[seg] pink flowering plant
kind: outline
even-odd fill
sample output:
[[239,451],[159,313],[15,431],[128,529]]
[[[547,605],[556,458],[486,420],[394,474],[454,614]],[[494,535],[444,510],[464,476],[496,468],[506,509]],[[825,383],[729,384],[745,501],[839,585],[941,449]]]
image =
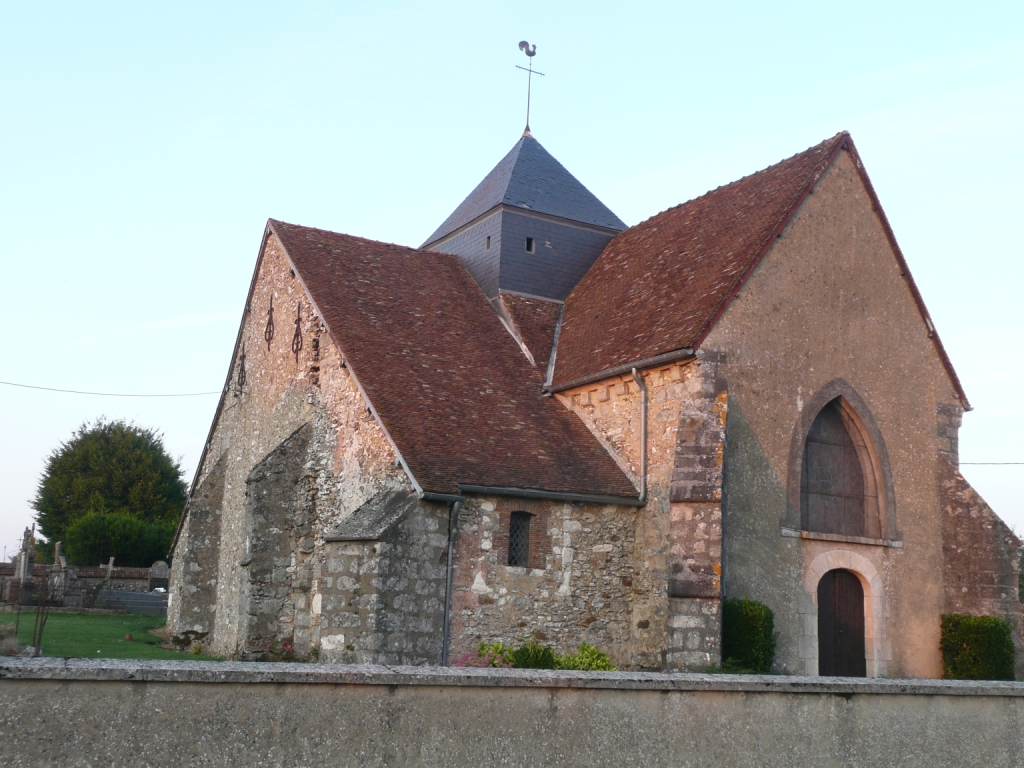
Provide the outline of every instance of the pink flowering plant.
[[491,644],[480,643],[475,651],[464,653],[452,662],[452,666],[459,667],[468,667],[483,668],[487,667],[510,668],[514,666],[511,660],[512,649],[499,641]]

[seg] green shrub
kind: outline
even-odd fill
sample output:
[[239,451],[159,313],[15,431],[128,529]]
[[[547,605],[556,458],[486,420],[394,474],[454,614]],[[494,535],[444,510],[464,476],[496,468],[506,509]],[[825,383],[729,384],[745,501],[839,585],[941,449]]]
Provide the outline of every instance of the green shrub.
[[576,653],[559,656],[549,647],[541,645],[535,640],[532,640],[517,648],[501,642],[480,643],[474,652],[467,652],[452,662],[452,666],[461,667],[512,667],[526,669],[549,669],[611,671],[616,671],[607,654],[595,647],[585,643],[580,646]]
[[760,602],[744,599],[725,599],[723,607],[722,649],[722,671],[748,672],[763,674],[770,672],[774,659],[777,634],[774,630],[774,618],[772,610]]
[[513,651],[510,660],[516,668],[545,669],[556,669],[558,658],[552,649],[541,645],[534,640],[532,640]]
[[1011,637],[1012,628],[1009,621],[994,617],[957,614],[944,614],[941,618],[941,636],[940,647],[943,658],[943,678],[950,679],[990,680],[1014,680],[1014,649]]
[[606,653],[589,644],[583,643],[575,654],[567,654],[557,659],[557,668],[567,670],[616,671]]

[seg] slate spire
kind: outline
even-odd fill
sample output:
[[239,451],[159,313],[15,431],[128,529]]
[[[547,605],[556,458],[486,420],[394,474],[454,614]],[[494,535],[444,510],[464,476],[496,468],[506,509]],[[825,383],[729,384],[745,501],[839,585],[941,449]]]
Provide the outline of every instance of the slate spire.
[[489,297],[494,298],[502,290],[563,300],[614,235],[627,226],[539,143],[527,129],[517,143],[424,243],[423,248],[458,254]]

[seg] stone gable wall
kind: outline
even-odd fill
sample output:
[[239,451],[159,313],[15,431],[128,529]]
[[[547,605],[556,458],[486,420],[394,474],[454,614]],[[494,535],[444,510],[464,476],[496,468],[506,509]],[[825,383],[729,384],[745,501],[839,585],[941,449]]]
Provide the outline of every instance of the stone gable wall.
[[[409,486],[408,478],[396,463],[394,451],[358,389],[339,350],[334,346],[274,236],[267,239],[253,291],[243,317],[240,348],[233,362],[229,390],[220,409],[174,556],[169,623],[177,632],[199,625],[212,633],[207,645],[213,653],[232,657],[242,651],[248,618],[246,561],[248,557],[252,521],[246,510],[247,479],[254,468],[303,425],[310,425],[308,457],[302,468],[304,488],[300,499],[316,498],[315,511],[284,565],[294,592],[282,605],[275,637],[307,650],[318,646],[319,621],[313,610],[323,567],[322,536],[380,489]],[[273,298],[274,332],[268,344],[268,312]],[[245,357],[245,382],[238,384],[243,352]],[[294,341],[298,308],[301,344]]]
[[[892,657],[886,674],[927,677],[940,676],[939,619],[943,603],[942,519],[936,459],[940,453],[955,457],[959,412],[955,391],[852,158],[842,151],[762,260],[700,347],[723,355],[719,373],[729,382],[729,412],[725,464],[725,588],[726,596],[764,601],[774,612],[778,636],[777,669],[803,673],[807,660],[816,656],[816,585],[805,580],[817,558],[853,552],[871,564],[879,573],[880,603]],[[799,465],[803,448],[795,443],[798,426],[816,414],[804,413],[817,394],[840,380],[849,385],[877,426],[891,474],[892,503],[886,511],[890,542],[811,540],[800,535]]]

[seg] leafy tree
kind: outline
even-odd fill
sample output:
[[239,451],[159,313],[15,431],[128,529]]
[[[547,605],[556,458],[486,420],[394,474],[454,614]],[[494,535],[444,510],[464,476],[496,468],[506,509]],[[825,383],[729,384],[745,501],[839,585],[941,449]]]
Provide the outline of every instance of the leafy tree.
[[[97,564],[94,558],[98,548],[116,557],[115,562],[126,565],[149,557],[149,547],[159,531],[176,526],[186,500],[186,489],[180,464],[166,453],[161,434],[123,420],[107,421],[101,418],[91,425],[86,423],[48,457],[33,504],[41,532],[48,540],[40,554],[52,556],[52,542],[66,539],[73,525],[77,539],[74,555],[69,549],[69,556],[76,564]],[[133,518],[152,530],[144,534],[122,518]],[[167,554],[165,548],[154,560]]]
[[174,535],[176,524],[171,521],[146,521],[128,515],[97,512],[89,512],[70,525],[66,531],[64,540],[70,562],[78,564],[91,564],[104,563],[111,557],[115,557],[115,563],[127,567],[149,567],[154,562],[165,557]]

